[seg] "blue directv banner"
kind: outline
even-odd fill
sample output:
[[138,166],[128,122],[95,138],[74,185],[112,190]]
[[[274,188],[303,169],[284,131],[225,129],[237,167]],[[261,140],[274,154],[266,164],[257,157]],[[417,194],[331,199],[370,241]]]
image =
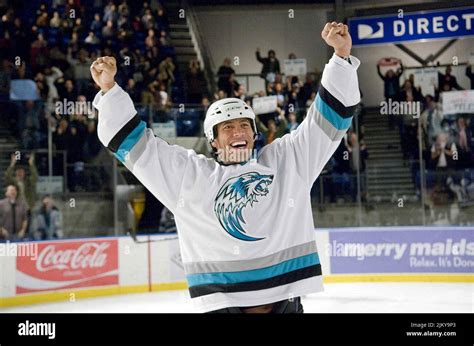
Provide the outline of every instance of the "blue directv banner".
[[395,43],[423,40],[454,38],[458,38],[468,36],[474,36],[474,8],[462,8],[458,9],[439,10],[407,13],[396,13],[392,15],[353,18],[349,19],[349,28],[353,42],[353,46]]

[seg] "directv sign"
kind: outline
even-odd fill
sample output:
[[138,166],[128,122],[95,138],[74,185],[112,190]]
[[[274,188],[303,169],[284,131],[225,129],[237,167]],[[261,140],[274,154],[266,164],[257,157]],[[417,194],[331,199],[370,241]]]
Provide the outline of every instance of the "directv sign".
[[460,9],[428,11],[408,13],[404,13],[385,16],[353,18],[349,19],[349,26],[354,46],[363,45],[397,43],[430,39],[458,38],[468,36],[474,36],[474,8],[464,8]]

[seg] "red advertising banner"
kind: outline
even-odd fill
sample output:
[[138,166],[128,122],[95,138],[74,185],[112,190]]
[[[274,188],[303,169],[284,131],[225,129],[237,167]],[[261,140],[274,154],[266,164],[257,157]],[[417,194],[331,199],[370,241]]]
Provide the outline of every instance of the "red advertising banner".
[[16,294],[88,287],[99,286],[118,285],[118,241],[105,239],[89,239],[87,240],[78,240],[37,243],[39,251],[31,256],[18,256],[16,266]]

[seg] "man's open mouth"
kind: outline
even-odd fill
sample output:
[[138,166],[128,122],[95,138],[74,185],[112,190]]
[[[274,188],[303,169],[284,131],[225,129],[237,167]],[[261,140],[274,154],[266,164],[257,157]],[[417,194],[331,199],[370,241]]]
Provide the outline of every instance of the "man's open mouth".
[[247,147],[247,141],[237,141],[230,143],[230,147],[233,148],[239,149],[243,149]]

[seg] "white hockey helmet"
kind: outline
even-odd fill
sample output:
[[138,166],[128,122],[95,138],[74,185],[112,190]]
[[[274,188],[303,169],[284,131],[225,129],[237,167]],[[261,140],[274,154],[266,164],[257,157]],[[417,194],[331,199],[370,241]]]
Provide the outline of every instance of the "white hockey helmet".
[[215,126],[225,121],[242,118],[246,118],[250,119],[255,135],[257,134],[255,115],[251,107],[246,104],[243,100],[236,98],[226,98],[217,101],[210,105],[209,110],[208,108],[204,122],[204,131],[209,143],[213,142],[215,138],[214,131]]

